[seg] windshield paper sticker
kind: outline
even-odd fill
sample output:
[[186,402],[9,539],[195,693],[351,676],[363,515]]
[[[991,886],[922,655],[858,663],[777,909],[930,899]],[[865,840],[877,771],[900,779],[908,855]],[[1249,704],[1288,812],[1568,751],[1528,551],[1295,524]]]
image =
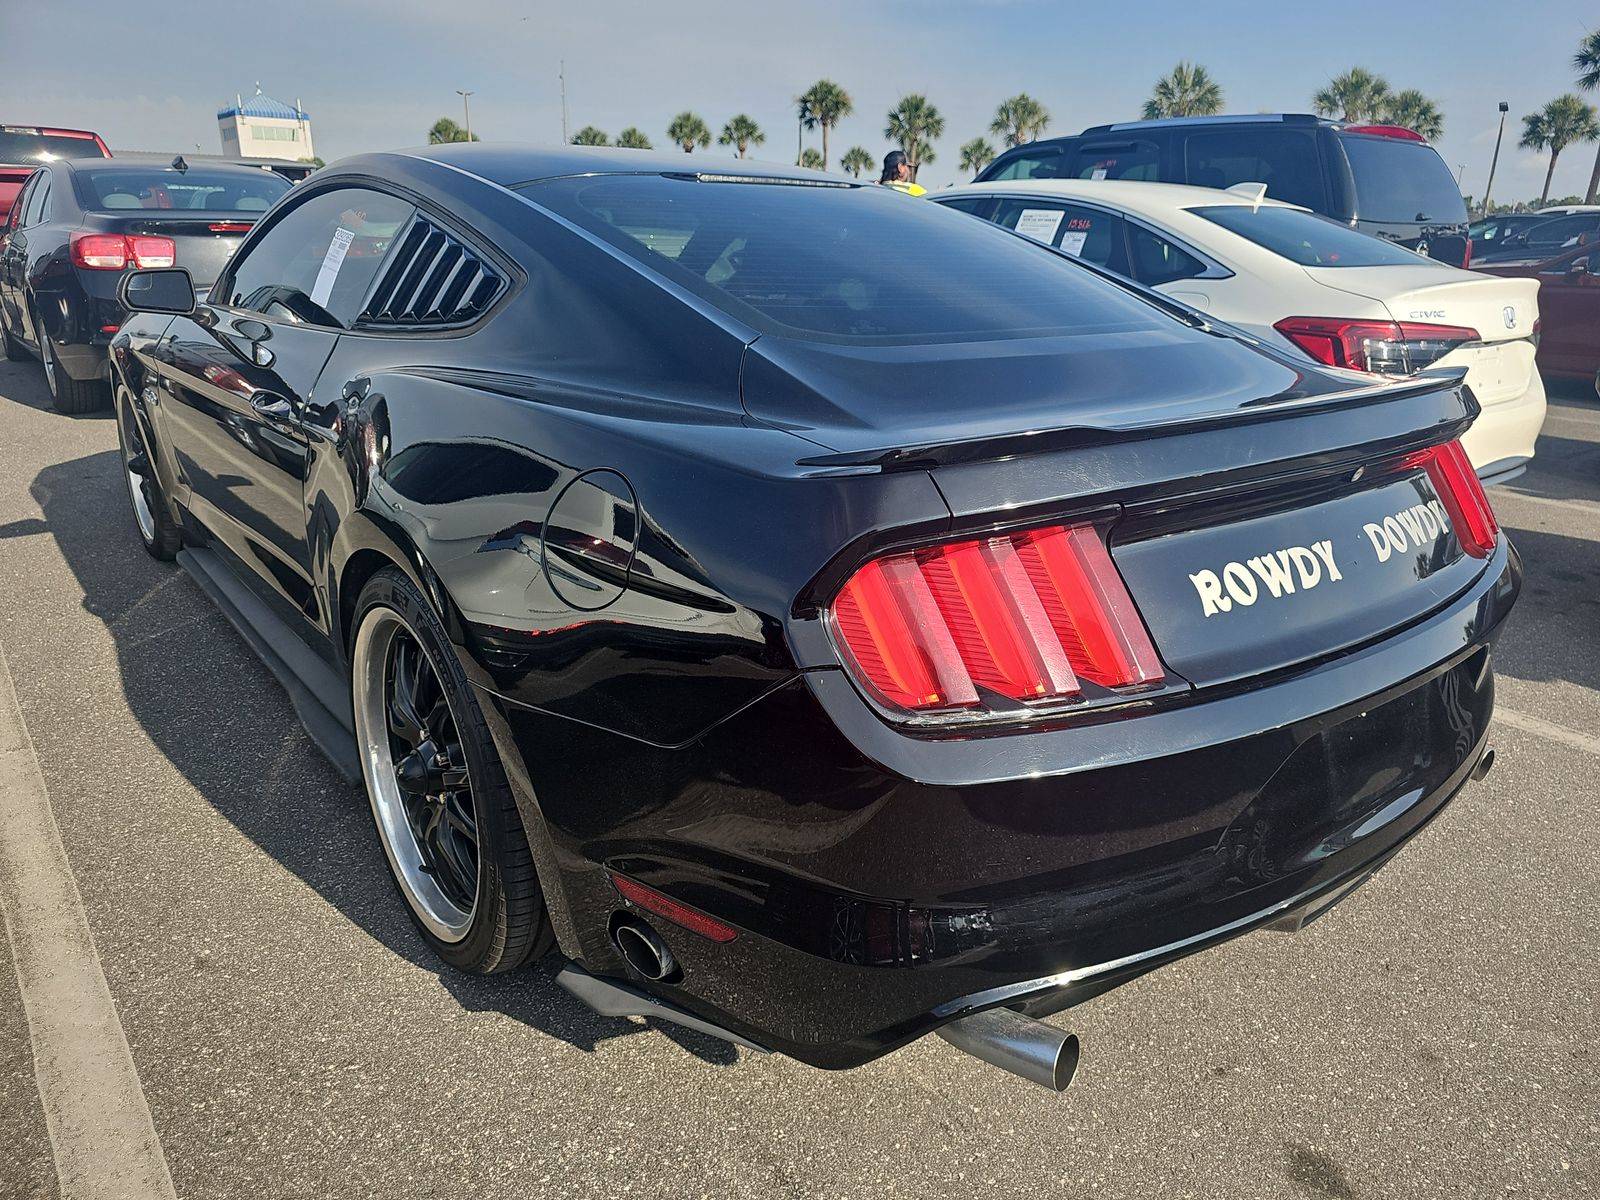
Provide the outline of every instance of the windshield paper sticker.
[[1037,209],[1024,209],[1020,214],[1015,228],[1016,232],[1048,243],[1052,240],[1064,217],[1065,213],[1059,210]]
[[341,227],[335,231],[313,287],[310,298],[315,305],[326,306],[340,269],[355,235],[352,230]]

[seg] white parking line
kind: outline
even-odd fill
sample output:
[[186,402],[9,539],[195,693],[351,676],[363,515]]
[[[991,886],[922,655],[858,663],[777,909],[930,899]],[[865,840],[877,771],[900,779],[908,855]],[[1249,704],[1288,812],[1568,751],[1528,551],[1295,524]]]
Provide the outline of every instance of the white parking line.
[[1496,487],[1491,500],[1511,499],[1578,512],[1591,516],[1600,515],[1600,501],[1591,501],[1545,497]]
[[70,1200],[176,1200],[176,1193],[86,918],[80,894],[65,853],[35,752],[20,711],[4,651],[0,646],[0,911],[12,950],[30,1035],[36,1078],[62,1196]]
[[1584,734],[1553,722],[1497,704],[1494,711],[1494,719],[1502,721],[1515,728],[1558,742],[1596,757],[1600,757],[1600,738]]

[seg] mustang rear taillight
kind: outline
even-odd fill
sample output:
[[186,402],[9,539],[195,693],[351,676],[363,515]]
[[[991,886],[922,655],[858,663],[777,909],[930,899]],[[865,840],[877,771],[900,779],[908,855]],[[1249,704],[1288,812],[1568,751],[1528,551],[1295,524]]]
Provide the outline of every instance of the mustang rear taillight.
[[1384,375],[1408,375],[1426,367],[1462,345],[1480,340],[1479,332],[1471,328],[1408,322],[1393,322],[1314,317],[1286,317],[1273,327],[1315,360],[1331,366]]
[[1159,683],[1165,674],[1148,634],[1095,526],[1057,526],[894,553],[868,562],[842,587],[831,609],[831,624],[846,664],[861,686],[886,707],[920,714],[982,712],[1072,699],[1082,694],[1081,679],[1109,689]]
[[122,270],[132,265],[140,269],[170,267],[175,263],[175,245],[171,237],[73,232],[70,237],[70,255],[73,266],[94,270]]
[[1498,543],[1499,527],[1488,498],[1476,472],[1459,441],[1453,441],[1407,456],[1398,463],[1399,470],[1424,469],[1450,518],[1463,549],[1472,557],[1483,558],[1490,556]]

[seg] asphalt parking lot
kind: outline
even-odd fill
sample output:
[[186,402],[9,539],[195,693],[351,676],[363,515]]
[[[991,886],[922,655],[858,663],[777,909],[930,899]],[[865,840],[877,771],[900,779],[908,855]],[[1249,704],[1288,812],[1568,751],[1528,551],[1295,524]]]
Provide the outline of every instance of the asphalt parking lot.
[[[51,411],[37,365],[0,363],[0,645],[21,716],[7,736],[7,688],[0,674],[0,841],[8,938],[0,943],[0,1196],[175,1195],[202,1198],[499,1196],[914,1197],[1577,1197],[1600,1194],[1600,831],[1600,402],[1580,387],[1555,394],[1534,470],[1492,496],[1526,563],[1527,586],[1498,654],[1497,766],[1367,887],[1300,935],[1257,934],[1166,969],[1061,1017],[1083,1037],[1084,1064],[1074,1089],[1056,1097],[927,1040],[853,1073],[824,1073],[662,1027],[594,1016],[553,986],[548,966],[486,981],[454,975],[431,960],[394,896],[363,797],[321,760],[268,672],[181,570],[150,561],[134,540],[108,415],[71,419]],[[41,852],[18,874],[25,805],[45,799],[71,874]],[[81,1122],[68,1100],[87,1090],[104,1100]],[[73,955],[58,962],[38,931],[53,929]],[[75,999],[108,992],[105,1022]],[[81,1068],[72,1052],[104,1052]]]

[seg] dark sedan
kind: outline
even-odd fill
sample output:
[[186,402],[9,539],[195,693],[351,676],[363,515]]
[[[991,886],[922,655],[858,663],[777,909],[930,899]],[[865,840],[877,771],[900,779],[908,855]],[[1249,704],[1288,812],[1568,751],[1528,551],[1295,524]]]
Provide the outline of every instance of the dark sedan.
[[32,173],[0,227],[0,335],[7,358],[18,362],[35,356],[42,362],[53,401],[58,410],[70,413],[90,412],[108,400],[106,347],[125,315],[115,296],[122,274],[131,269],[180,266],[188,270],[197,287],[208,286],[246,231],[291,185],[279,175],[260,169],[222,165],[188,166],[181,157],[170,161],[126,159],[51,161]]
[[603,1012],[651,1015],[826,1067],[852,1067],[935,1029],[965,1050],[1050,1086],[1066,1085],[1077,1041],[1039,1019],[1170,961],[1267,924],[1299,924],[1369,877],[1489,762],[1493,646],[1521,573],[1457,440],[1478,410],[1456,376],[1359,381],[1207,325],[1190,310],[1000,228],[874,186],[745,161],[702,170],[677,154],[457,145],[362,157],[319,171],[265,216],[198,305],[181,270],[129,274],[130,318],[113,345],[117,419],[136,528],[150,553],[182,562],[282,678],[317,743],[365,784],[388,865],[423,938],[454,968],[494,973],[558,949],[561,984]]

